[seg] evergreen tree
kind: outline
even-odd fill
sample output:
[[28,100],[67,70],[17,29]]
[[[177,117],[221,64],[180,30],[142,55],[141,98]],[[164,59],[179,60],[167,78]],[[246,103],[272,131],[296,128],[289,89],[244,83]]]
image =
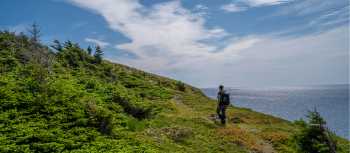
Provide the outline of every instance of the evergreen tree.
[[39,26],[35,23],[34,22],[28,30],[29,33],[32,41],[35,42],[39,42],[39,39],[41,35],[41,31]]
[[101,47],[97,45],[95,50],[95,54],[94,55],[96,63],[101,63],[102,62],[103,50],[102,52]]
[[53,46],[52,44],[51,47],[58,51],[62,51],[62,47],[61,43],[57,40],[54,40],[53,42]]
[[336,153],[337,148],[336,143],[334,139],[334,134],[330,132],[330,130],[326,127],[326,123],[317,110],[315,109],[314,111],[310,111],[308,115],[307,116],[309,120],[309,124],[305,124],[302,126],[304,126],[300,133],[296,135],[297,144],[299,148],[299,152],[306,153]]
[[92,48],[89,46],[88,45],[87,52],[90,56],[92,53]]
[[75,45],[69,40],[65,42],[63,46],[64,46],[65,49],[68,49],[73,47]]

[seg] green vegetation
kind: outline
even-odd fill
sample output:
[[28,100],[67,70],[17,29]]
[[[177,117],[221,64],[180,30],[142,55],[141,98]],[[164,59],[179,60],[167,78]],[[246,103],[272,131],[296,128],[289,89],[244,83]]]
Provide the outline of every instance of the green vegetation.
[[[216,103],[202,94],[200,90],[178,81],[166,78],[138,70],[133,68],[99,59],[103,52],[97,56],[91,56],[92,48],[87,50],[80,48],[78,44],[68,41],[61,43],[55,40],[52,46],[53,50],[44,45],[40,44],[36,33],[35,40],[22,34],[16,35],[6,31],[0,33],[0,152],[8,153],[21,152],[159,152],[230,152],[237,153],[252,152],[271,153],[275,152],[288,153],[298,153],[298,146],[293,135],[303,131],[303,126],[274,117],[242,108],[229,107],[227,111],[228,115],[228,123],[225,127],[216,122],[215,115]],[[349,141],[336,137],[339,152],[349,152]]]
[[343,147],[337,147],[336,135],[331,132],[326,126],[326,123],[319,113],[315,109],[314,111],[310,111],[307,117],[309,118],[309,124],[307,124],[303,121],[297,121],[296,123],[300,125],[302,130],[294,136],[297,143],[299,152],[308,153],[335,153],[338,151],[336,150],[341,151]]
[[[96,63],[101,64],[102,60],[103,52],[100,47],[101,46],[96,46],[96,50],[94,55]],[[91,51],[88,50],[90,50],[88,46],[87,51],[89,55]]]

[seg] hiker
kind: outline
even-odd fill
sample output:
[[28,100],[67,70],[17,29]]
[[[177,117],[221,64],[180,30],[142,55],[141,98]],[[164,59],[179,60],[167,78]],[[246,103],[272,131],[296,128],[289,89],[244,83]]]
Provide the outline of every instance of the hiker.
[[219,91],[217,95],[218,102],[217,109],[217,114],[220,119],[221,119],[221,123],[224,124],[226,123],[226,112],[225,112],[227,107],[230,103],[229,97],[229,93],[228,95],[224,90],[224,86],[222,85],[219,86]]

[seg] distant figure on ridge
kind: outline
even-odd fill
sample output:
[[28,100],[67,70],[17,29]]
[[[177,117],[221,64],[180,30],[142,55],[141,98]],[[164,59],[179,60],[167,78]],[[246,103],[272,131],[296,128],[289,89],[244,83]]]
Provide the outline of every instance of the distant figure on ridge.
[[230,103],[230,98],[229,94],[224,91],[224,86],[222,85],[219,86],[219,91],[217,95],[218,103],[217,110],[217,114],[220,119],[221,119],[221,123],[224,124],[226,123],[226,112],[225,112],[227,107]]

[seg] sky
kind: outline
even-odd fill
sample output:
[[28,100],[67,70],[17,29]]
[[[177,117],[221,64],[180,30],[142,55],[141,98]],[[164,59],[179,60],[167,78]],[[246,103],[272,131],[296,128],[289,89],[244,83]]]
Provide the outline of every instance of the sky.
[[294,86],[324,84],[341,84],[348,83],[349,73],[349,0],[196,0],[33,0],[0,0],[0,29],[16,32],[25,32],[29,25],[35,22],[40,26],[42,34],[41,41],[49,46],[55,38],[61,41],[71,40],[79,43],[83,47],[100,45],[105,53],[104,58],[114,62],[121,63],[147,71],[179,80],[198,87],[216,87],[220,84],[232,87],[258,87],[281,86]]

